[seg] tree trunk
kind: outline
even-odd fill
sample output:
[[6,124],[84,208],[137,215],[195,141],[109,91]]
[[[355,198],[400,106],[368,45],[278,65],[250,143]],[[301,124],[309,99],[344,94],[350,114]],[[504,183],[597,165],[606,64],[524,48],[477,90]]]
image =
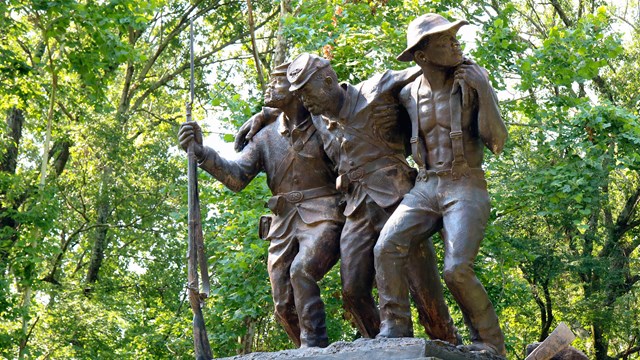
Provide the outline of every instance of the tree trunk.
[[600,320],[596,319],[592,325],[592,337],[596,356],[596,360],[608,360],[612,359],[608,356],[608,343],[604,336],[604,330]]
[[272,68],[274,68],[285,62],[287,54],[288,47],[288,43],[286,38],[284,35],[284,23],[287,16],[288,16],[291,5],[291,0],[281,0],[280,5],[281,9],[275,49],[272,62]]
[[252,352],[253,347],[253,343],[255,335],[256,320],[250,317],[246,317],[244,321],[246,330],[247,330],[245,334],[241,339],[241,349],[239,350],[239,354],[248,354]]
[[18,149],[22,134],[22,128],[24,121],[23,111],[13,106],[8,112],[6,120],[7,130],[9,137],[11,140],[6,146],[6,151],[5,155],[1,160],[0,167],[0,171],[6,172],[14,174],[17,166]]
[[49,152],[49,159],[54,159],[53,166],[55,170],[55,176],[58,177],[64,170],[70,156],[70,148],[72,144],[70,140],[66,139],[61,140],[57,140],[54,144]]
[[[15,174],[17,162],[19,144],[22,136],[22,128],[24,121],[24,116],[22,110],[14,107],[8,111],[6,119],[6,130],[11,140],[6,146],[5,155],[0,160],[0,172],[4,172],[10,174]],[[18,224],[7,210],[11,208],[15,209],[18,206],[11,204],[6,204],[7,207],[0,205],[0,230],[7,235],[0,238],[0,276],[5,274],[10,251],[17,239],[17,234],[16,229]],[[5,194],[3,189],[0,194],[3,198]]]
[[90,262],[86,277],[86,282],[89,284],[95,283],[98,278],[98,274],[104,258],[104,253],[107,243],[107,235],[108,227],[106,226],[110,211],[108,191],[111,179],[111,169],[110,165],[105,165],[102,174],[102,181],[99,194],[97,208],[97,225],[104,225],[102,226],[98,226],[95,231],[95,238]]
[[540,341],[544,341],[549,335],[550,330],[553,322],[554,321],[552,300],[549,289],[549,282],[545,280],[542,284],[545,301],[546,311],[546,321],[542,323]]
[[261,90],[264,94],[265,86],[265,80],[262,69],[262,63],[259,57],[255,35],[255,28],[254,24],[253,11],[252,7],[251,0],[247,0],[248,20],[249,30],[250,34],[252,51],[255,63],[256,70],[258,82]]

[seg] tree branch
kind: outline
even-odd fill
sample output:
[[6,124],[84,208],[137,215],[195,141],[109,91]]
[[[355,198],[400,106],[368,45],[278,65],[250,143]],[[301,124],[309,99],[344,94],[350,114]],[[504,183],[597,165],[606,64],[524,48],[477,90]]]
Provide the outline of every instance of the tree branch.
[[631,217],[632,217],[640,199],[640,186],[638,186],[635,191],[627,200],[623,209],[619,215],[615,225],[614,232],[614,237],[619,238],[625,233],[629,230],[638,225],[638,221],[634,222],[631,221]]
[[[116,119],[120,120],[119,117],[125,113],[130,103],[130,99],[129,94],[131,87],[134,71],[133,59],[129,59],[127,66],[124,84],[121,94],[121,97],[117,111]],[[129,30],[129,43],[132,47],[135,42],[135,37],[133,28],[130,25]]]
[[562,20],[566,27],[570,27],[574,24],[573,23],[566,14],[564,10],[562,8],[558,0],[551,0],[550,2]]
[[200,4],[205,0],[196,0],[181,16],[176,27],[167,35],[159,45],[155,52],[148,60],[136,78],[136,83],[131,90],[131,93],[126,95],[131,98],[140,84],[142,84],[148,73],[162,53],[173,39],[186,28],[190,13]]
[[63,245],[61,250],[56,257],[52,266],[52,268],[48,275],[42,281],[46,281],[56,285],[60,285],[60,282],[56,278],[56,274],[58,267],[61,262],[63,257],[72,241],[74,239],[82,232],[86,230],[87,223],[85,222],[77,229],[73,233],[68,236],[66,240],[63,241]]
[[264,92],[265,88],[264,83],[264,78],[262,70],[262,63],[258,55],[258,51],[256,42],[254,24],[253,14],[253,10],[251,0],[246,0],[247,6],[247,12],[249,29],[249,33],[251,41],[251,48],[255,64],[257,74],[258,82],[260,86],[261,91]]
[[640,31],[640,29],[626,19],[620,16],[613,14],[612,15],[612,16],[622,21],[631,27],[635,33],[639,33]]
[[607,97],[610,102],[615,105],[615,101],[612,93],[608,85],[600,75],[596,75],[592,80],[600,92]]
[[78,121],[78,117],[77,116],[73,116],[71,113],[61,101],[57,101],[57,104],[66,116],[72,121],[76,122]]
[[[141,106],[143,101],[153,92],[185,71],[190,67],[190,63],[186,61],[174,71],[164,75],[157,81],[149,86],[149,88],[141,95],[136,100],[130,110],[133,114]],[[246,33],[241,33],[232,39],[204,54],[194,58],[194,66],[201,67],[204,59],[206,59],[226,47],[235,43],[247,35]],[[271,14],[261,23],[255,28],[257,29],[263,26],[271,20],[280,11],[278,10]]]
[[630,355],[640,352],[640,345],[637,346],[633,347],[632,347],[618,354],[613,357],[615,359],[627,358]]

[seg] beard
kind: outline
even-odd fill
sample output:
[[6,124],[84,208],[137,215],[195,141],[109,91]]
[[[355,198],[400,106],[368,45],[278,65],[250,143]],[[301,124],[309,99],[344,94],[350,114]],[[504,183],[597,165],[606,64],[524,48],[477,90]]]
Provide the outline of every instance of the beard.
[[331,101],[330,91],[324,88],[317,90],[318,94],[311,103],[304,104],[308,111],[314,115],[321,115],[326,112],[327,107],[325,104]]
[[287,95],[285,94],[275,92],[271,92],[265,96],[265,106],[272,107],[278,107],[278,105],[280,105],[287,99]]

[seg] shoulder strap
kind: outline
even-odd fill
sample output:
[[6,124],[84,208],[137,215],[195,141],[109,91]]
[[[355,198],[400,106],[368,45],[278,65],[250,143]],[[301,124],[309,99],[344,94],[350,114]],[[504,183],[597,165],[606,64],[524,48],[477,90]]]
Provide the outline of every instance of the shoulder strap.
[[462,176],[467,176],[468,172],[468,165],[464,156],[464,152],[462,126],[462,97],[463,87],[467,85],[461,80],[456,80],[453,85],[450,101],[451,130],[450,135],[453,153],[452,174],[453,179],[458,179]]
[[420,79],[412,83],[411,91],[411,95],[415,102],[416,108],[416,117],[411,118],[412,126],[412,133],[410,141],[412,148],[412,153],[415,161],[419,168],[426,168],[426,149],[423,141],[420,135],[420,96],[419,91],[423,81],[422,77]]

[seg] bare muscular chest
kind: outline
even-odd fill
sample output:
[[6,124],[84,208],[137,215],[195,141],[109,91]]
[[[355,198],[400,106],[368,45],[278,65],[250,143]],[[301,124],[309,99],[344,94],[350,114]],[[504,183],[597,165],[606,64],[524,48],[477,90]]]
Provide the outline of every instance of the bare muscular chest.
[[440,91],[434,92],[429,89],[421,89],[418,94],[418,114],[420,130],[424,135],[443,130],[450,131],[451,126],[450,93],[449,91]]

